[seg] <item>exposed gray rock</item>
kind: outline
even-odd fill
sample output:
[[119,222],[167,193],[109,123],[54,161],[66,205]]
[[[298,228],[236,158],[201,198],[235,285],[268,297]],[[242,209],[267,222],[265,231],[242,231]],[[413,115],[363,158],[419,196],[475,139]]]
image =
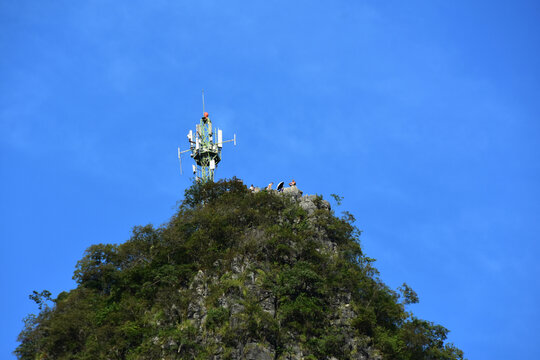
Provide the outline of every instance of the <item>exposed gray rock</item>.
[[264,346],[260,344],[256,343],[248,343],[244,348],[244,354],[243,359],[250,360],[272,360],[274,357],[274,353]]
[[192,292],[192,296],[193,300],[189,303],[187,312],[187,316],[189,319],[193,319],[199,322],[202,322],[206,316],[206,311],[204,301],[205,298],[208,294],[208,289],[203,271],[199,270],[199,271],[194,278],[189,288]]
[[282,193],[284,194],[298,198],[302,196],[302,191],[301,191],[296,187],[298,186],[293,186],[289,187],[284,187]]
[[[190,301],[187,307],[187,318],[196,329],[198,334],[195,341],[201,346],[207,349],[214,349],[212,358],[216,360],[227,359],[267,360],[278,359],[303,359],[310,354],[309,350],[303,348],[294,341],[296,334],[287,334],[285,338],[292,339],[287,343],[280,344],[282,352],[277,358],[273,346],[265,341],[255,342],[248,337],[244,338],[242,334],[246,329],[246,324],[249,319],[246,315],[246,299],[256,304],[272,318],[276,317],[277,296],[264,287],[261,282],[264,274],[263,264],[254,257],[255,253],[247,253],[228,259],[221,259],[213,264],[221,270],[219,275],[208,275],[201,271],[196,274],[189,286],[189,294]],[[354,337],[351,323],[356,314],[351,303],[351,296],[347,293],[338,293],[330,305],[334,315],[328,320],[343,335],[345,352],[350,354],[350,359],[365,360],[381,360],[370,348],[370,339],[364,340]],[[308,217],[314,216],[317,210],[330,210],[330,204],[316,195],[308,195],[302,196],[302,192],[296,186],[285,188],[282,193],[273,192],[282,196],[289,196],[303,209],[307,212]],[[215,309],[217,306],[228,310],[227,318],[221,333],[211,332],[205,324],[210,309]],[[320,244],[316,250],[322,253],[335,254],[337,246],[325,233],[314,227],[316,241]],[[246,244],[264,243],[267,234],[255,228],[247,231],[243,236]],[[223,351],[223,332],[235,334],[236,342],[235,348]],[[217,296],[212,294],[212,288],[227,289]],[[177,342],[166,341],[165,348],[177,346]],[[287,245],[294,249],[296,245],[291,241]],[[179,353],[185,351],[180,343],[178,349]],[[285,259],[295,259],[293,254]]]
[[309,215],[313,214],[317,209],[329,210],[331,209],[330,204],[328,201],[322,199],[316,195],[305,195],[298,199],[298,203],[300,207],[307,211]]
[[303,209],[310,215],[312,214],[317,210],[317,206],[311,199],[306,196],[301,198],[300,197],[299,206]]

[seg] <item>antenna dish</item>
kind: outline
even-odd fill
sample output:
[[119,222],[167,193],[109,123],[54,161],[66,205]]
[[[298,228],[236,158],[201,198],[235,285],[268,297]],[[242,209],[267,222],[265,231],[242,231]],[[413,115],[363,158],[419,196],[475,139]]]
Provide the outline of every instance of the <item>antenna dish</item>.
[[284,185],[284,182],[283,181],[278,184],[276,189],[278,192],[282,190]]

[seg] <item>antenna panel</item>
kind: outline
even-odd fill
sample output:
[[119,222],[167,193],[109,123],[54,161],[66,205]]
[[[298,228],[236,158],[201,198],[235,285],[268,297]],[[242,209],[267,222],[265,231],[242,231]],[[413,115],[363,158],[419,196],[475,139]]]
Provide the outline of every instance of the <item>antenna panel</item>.
[[200,142],[199,143],[199,139],[197,136],[196,141],[195,150],[199,150]]
[[181,151],[179,146],[178,148],[178,156],[180,168],[180,172],[182,176],[182,168],[181,155]]
[[193,134],[192,130],[190,130],[187,136],[187,138],[188,138],[191,143],[193,138]]
[[195,165],[192,165],[193,174],[196,174],[196,171],[197,169]]
[[215,165],[215,161],[213,158],[210,162],[210,164],[209,168],[212,170],[214,170],[216,166]]
[[222,130],[218,129],[218,147],[222,148],[223,147],[222,136]]

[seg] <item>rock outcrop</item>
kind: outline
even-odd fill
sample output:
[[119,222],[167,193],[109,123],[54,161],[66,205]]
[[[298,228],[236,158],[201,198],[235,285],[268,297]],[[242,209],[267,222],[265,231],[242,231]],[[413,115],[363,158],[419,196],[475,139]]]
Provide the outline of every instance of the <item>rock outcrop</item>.
[[[185,319],[178,318],[174,321],[188,323],[198,335],[196,341],[201,347],[215,349],[212,359],[245,359],[260,360],[283,359],[306,359],[312,352],[304,347],[297,341],[298,334],[286,334],[287,341],[282,341],[276,350],[276,343],[270,339],[254,341],[248,336],[242,336],[249,318],[246,314],[246,303],[256,304],[263,313],[258,315],[262,321],[264,318],[277,320],[280,311],[278,295],[264,285],[265,279],[272,270],[265,261],[261,261],[259,252],[238,254],[229,261],[218,260],[215,264],[219,271],[213,270],[209,272],[199,270],[187,288],[178,289],[183,298],[190,299]],[[350,359],[378,359],[382,358],[369,345],[369,338],[356,336],[351,324],[356,315],[351,302],[351,294],[337,292],[326,306],[325,311],[331,314],[328,325],[332,326],[341,338],[343,349],[335,349],[346,355]],[[329,212],[331,208],[329,202],[316,195],[303,195],[297,186],[285,188],[282,192],[270,191],[272,194],[287,198],[304,210],[313,232],[317,251],[323,256],[329,258],[338,256],[336,243],[314,225],[316,212]],[[209,316],[216,308],[223,312],[228,318],[222,333],[209,330],[208,322]],[[263,252],[269,235],[250,228],[245,240],[255,242]],[[181,351],[181,344],[175,342],[170,345],[173,339],[162,339],[161,342],[169,344],[162,355],[165,359],[172,345]],[[226,336],[235,336],[234,347],[225,351]],[[296,245],[292,239],[283,241],[281,245],[294,249]],[[212,289],[226,289],[217,295]],[[284,260],[296,261],[294,254]],[[297,247],[296,251],[303,251]]]

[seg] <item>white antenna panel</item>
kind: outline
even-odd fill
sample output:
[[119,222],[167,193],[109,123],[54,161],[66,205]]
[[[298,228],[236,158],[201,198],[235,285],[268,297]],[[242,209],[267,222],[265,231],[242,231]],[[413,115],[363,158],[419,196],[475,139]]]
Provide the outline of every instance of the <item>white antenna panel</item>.
[[193,174],[195,174],[197,169],[195,165],[192,165]]
[[196,124],[196,133],[199,134],[200,132],[200,124]]
[[218,147],[222,148],[223,147],[222,138],[222,130],[218,129]]
[[210,166],[209,166],[211,170],[214,170],[215,168],[215,160],[212,159],[210,162]]
[[190,130],[187,136],[190,142],[191,142],[193,138],[193,134],[192,130]]
[[179,146],[178,149],[178,156],[180,167],[180,172],[182,175],[182,168],[181,155],[181,151]]
[[196,144],[195,149],[198,150],[199,150],[199,139],[197,136],[196,140]]

